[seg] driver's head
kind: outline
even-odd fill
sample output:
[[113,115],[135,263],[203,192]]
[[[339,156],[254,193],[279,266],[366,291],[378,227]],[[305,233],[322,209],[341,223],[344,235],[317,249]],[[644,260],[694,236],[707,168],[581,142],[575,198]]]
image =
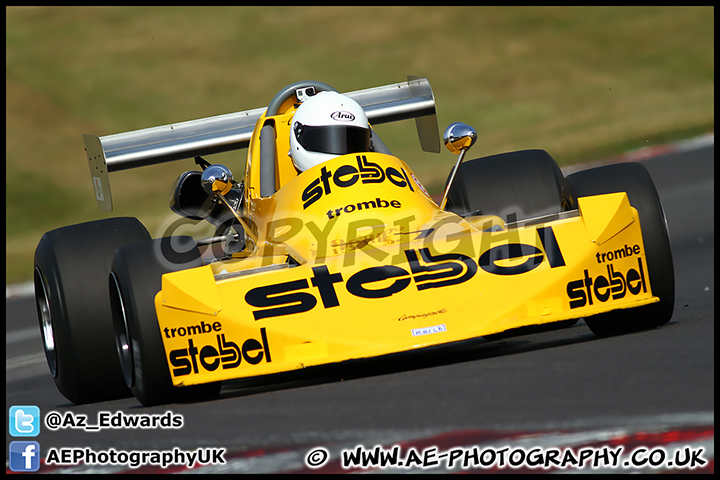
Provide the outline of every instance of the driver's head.
[[290,136],[290,154],[297,169],[302,171],[343,154],[371,151],[371,132],[365,112],[357,102],[346,96],[336,92],[324,91],[308,98],[299,106],[292,120]]

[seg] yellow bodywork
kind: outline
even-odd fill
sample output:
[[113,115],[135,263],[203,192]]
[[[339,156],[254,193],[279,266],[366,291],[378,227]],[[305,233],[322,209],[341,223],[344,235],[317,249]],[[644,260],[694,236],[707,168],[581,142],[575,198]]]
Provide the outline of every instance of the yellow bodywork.
[[181,386],[249,377],[410,350],[488,335],[518,327],[583,317],[615,309],[634,307],[659,301],[651,293],[639,218],[624,192],[579,199],[579,210],[527,225],[507,225],[497,216],[462,217],[439,209],[404,162],[393,156],[371,152],[338,157],[298,175],[288,155],[288,126],[295,108],[289,104],[280,116],[259,119],[255,135],[266,122],[274,122],[277,134],[275,195],[259,198],[258,137],[251,140],[246,171],[244,212],[259,241],[234,258],[162,276],[162,289],[155,298],[157,316],[173,384]]

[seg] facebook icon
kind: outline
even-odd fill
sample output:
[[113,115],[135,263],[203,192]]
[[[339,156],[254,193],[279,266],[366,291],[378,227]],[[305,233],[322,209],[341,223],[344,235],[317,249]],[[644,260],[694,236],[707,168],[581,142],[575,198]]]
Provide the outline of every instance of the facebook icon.
[[38,442],[30,441],[15,441],[10,443],[9,450],[9,467],[11,471],[18,472],[34,472],[39,470],[40,464],[40,447]]

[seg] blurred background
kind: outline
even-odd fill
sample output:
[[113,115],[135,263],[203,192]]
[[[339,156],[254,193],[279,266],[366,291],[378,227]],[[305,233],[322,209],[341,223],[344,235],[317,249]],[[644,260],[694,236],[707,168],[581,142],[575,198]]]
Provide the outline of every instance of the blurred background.
[[[318,80],[345,92],[405,81],[407,75],[427,76],[434,90],[440,133],[450,122],[461,121],[476,127],[479,138],[467,159],[524,148],[545,148],[562,166],[608,158],[632,149],[684,139],[714,131],[714,7],[6,7],[6,283],[12,284],[31,280],[34,249],[43,233],[58,227],[113,215],[137,216],[156,237],[173,217],[167,205],[172,182],[185,170],[197,169],[191,160],[114,173],[111,180],[115,210],[111,215],[97,209],[81,135],[106,135],[266,106],[279,89],[298,80]],[[439,155],[421,152],[413,120],[378,126],[381,137],[395,155],[406,161],[431,193],[439,193],[456,157],[443,149]],[[206,157],[229,166],[237,178],[243,177],[245,150]]]

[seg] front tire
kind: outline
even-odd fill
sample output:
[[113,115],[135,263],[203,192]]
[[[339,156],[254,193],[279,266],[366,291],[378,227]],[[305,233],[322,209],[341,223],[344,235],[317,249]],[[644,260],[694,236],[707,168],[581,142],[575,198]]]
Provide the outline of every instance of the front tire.
[[[562,210],[561,193],[563,178],[561,170],[554,159],[544,150],[535,149],[509,152],[476,159],[462,163],[448,194],[446,209],[462,216],[470,214],[495,215],[500,217],[508,223],[558,213]],[[491,340],[570,327],[577,323],[577,318],[548,324],[524,327],[484,337]]]
[[195,242],[190,236],[164,237],[119,249],[113,260],[110,275],[105,281],[109,283],[116,346],[125,382],[139,402],[145,406],[157,405],[177,401],[190,401],[216,396],[221,388],[219,383],[176,388],[172,383],[155,310],[155,296],[161,290],[162,274],[202,266],[203,262]]
[[537,149],[504,153],[462,162],[449,192],[445,209],[462,216],[469,214],[496,215],[507,221],[519,220],[557,213],[561,210],[561,189],[564,175],[555,161],[546,151]]
[[123,379],[113,340],[113,329],[107,280],[113,257],[117,249],[125,245],[150,239],[150,234],[136,218],[126,217],[93,221],[57,229],[44,234],[35,250],[34,269],[34,283],[36,303],[44,350],[50,371],[60,393],[74,404],[81,404],[130,396]]
[[579,172],[566,176],[562,192],[563,204],[566,210],[576,209],[578,197],[611,193],[626,192],[630,203],[638,212],[646,256],[646,261],[653,295],[660,298],[660,302],[636,308],[613,311],[585,318],[585,322],[593,333],[600,336],[617,335],[657,327],[665,324],[672,318],[675,295],[674,268],[667,224],[663,208],[651,176],[645,167],[639,163],[624,163],[603,166]]

